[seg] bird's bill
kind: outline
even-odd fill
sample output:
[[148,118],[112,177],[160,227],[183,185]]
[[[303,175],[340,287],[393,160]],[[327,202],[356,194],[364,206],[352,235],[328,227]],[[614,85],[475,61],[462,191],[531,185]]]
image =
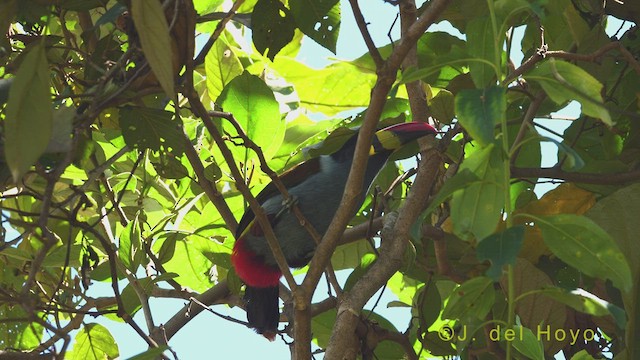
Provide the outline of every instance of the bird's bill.
[[370,152],[370,155],[387,151],[393,151],[412,141],[425,136],[428,135],[437,133],[436,129],[424,122],[409,122],[394,125],[378,130],[374,135]]

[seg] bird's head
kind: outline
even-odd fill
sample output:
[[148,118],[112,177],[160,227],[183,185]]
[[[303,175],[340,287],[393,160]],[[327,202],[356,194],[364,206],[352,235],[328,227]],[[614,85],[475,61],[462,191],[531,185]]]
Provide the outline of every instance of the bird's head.
[[424,122],[410,122],[397,124],[380,129],[374,135],[371,146],[370,155],[393,152],[412,141],[430,134],[436,134],[437,132],[435,128]]

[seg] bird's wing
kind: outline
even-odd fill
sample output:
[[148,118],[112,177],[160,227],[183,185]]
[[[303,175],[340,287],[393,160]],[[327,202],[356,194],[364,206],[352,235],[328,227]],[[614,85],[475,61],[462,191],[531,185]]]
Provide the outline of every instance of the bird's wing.
[[[320,170],[320,158],[313,158],[299,164],[278,176],[286,188],[289,189],[301,183],[310,176],[319,172]],[[257,223],[252,225],[255,215],[251,208],[247,208],[238,225],[236,232],[236,239],[240,237],[250,225],[253,226],[259,226]],[[279,194],[279,191],[273,182],[270,182],[256,197],[258,203],[262,204],[270,198]],[[274,226],[273,220],[276,220],[275,214],[267,214],[269,218],[272,222],[271,225]],[[254,232],[261,233],[261,229],[253,229]]]

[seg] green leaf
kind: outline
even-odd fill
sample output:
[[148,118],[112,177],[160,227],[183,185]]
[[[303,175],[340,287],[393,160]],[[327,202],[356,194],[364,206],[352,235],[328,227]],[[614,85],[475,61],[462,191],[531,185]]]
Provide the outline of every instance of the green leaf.
[[227,43],[224,33],[219,39],[215,41],[213,47],[207,54],[205,58],[205,67],[207,90],[210,98],[214,99],[218,97],[226,85],[234,78],[242,74],[243,70],[242,64],[236,54],[236,50]]
[[539,293],[555,300],[569,306],[578,311],[595,316],[602,316],[611,315],[614,319],[619,328],[623,329],[626,326],[627,318],[624,310],[613,304],[601,299],[594,295],[582,289],[577,289],[570,291],[555,287],[538,290]]
[[551,251],[563,261],[579,270],[587,275],[604,279],[610,279],[619,288],[624,291],[630,291],[632,284],[631,271],[622,252],[607,232],[587,217],[570,214],[559,214],[539,218],[531,215],[525,215],[535,220],[536,225],[541,228],[544,241]]
[[139,265],[140,267],[141,254],[144,254],[141,243],[141,237],[138,220],[138,215],[133,220],[129,222],[125,228],[121,231],[119,239],[119,258],[128,270],[135,274]]
[[[44,327],[39,323],[24,321],[19,321],[18,319],[26,319],[27,315],[21,306],[11,306],[5,303],[0,306],[0,319],[16,319],[15,321],[6,321],[0,322],[0,348],[4,349],[11,348],[21,350],[33,350],[41,343]],[[4,270],[2,266],[0,270]]]
[[484,319],[493,305],[495,300],[495,291],[493,287],[493,282],[490,278],[484,277],[476,277],[465,282],[454,289],[442,314],[442,319],[457,319],[464,320],[471,318]]
[[429,102],[429,107],[431,111],[433,116],[440,122],[446,124],[450,124],[453,119],[455,115],[454,102],[454,97],[452,93],[448,91],[443,89],[433,98]]
[[290,0],[289,5],[296,22],[301,31],[322,46],[333,52],[335,54],[341,19],[340,2],[337,0]]
[[[428,208],[423,213],[423,215],[428,215],[438,206],[457,191],[463,189],[467,188],[474,184],[482,184],[483,181],[473,172],[467,168],[461,170],[452,177],[446,181],[435,197],[431,201]],[[421,220],[425,218],[425,216],[421,216]]]
[[336,62],[320,70],[314,69],[292,59],[280,57],[273,64],[273,68],[288,82],[293,85],[300,100],[300,105],[312,112],[320,112],[328,116],[332,116],[342,111],[360,107],[368,107],[370,99],[370,94],[376,80],[376,75],[348,62]]
[[374,250],[369,242],[365,240],[361,240],[338,247],[331,257],[331,263],[335,270],[348,269],[352,269],[360,266],[360,260],[367,256],[367,254],[372,254]]
[[67,352],[67,358],[71,360],[95,360],[114,359],[119,356],[119,350],[115,340],[106,327],[96,323],[88,323],[75,335],[75,343],[70,354]]
[[36,43],[28,52],[17,71],[9,92],[9,96],[5,111],[6,117],[4,123],[4,147],[6,160],[14,180],[17,181],[38,159],[44,152],[51,137],[52,127],[52,104],[49,86],[49,74],[43,41]]
[[141,46],[147,60],[158,81],[166,94],[171,100],[175,97],[173,64],[172,47],[168,23],[162,7],[162,3],[158,1],[138,0],[132,0],[131,7],[131,15],[140,39]]
[[332,131],[323,141],[316,144],[305,149],[309,157],[313,158],[318,157],[322,155],[328,155],[333,153],[340,149],[348,140],[357,135],[357,130],[352,128],[344,127],[338,127]]
[[353,270],[347,279],[344,286],[344,291],[350,291],[356,283],[368,270],[370,266],[374,264],[377,258],[375,254],[369,253],[365,253],[362,257],[360,261],[360,265]]
[[640,334],[638,321],[640,312],[640,302],[636,300],[640,297],[640,289],[638,281],[640,277],[640,248],[638,244],[638,234],[640,234],[640,225],[637,214],[640,214],[640,182],[625,187],[600,200],[585,214],[605,230],[616,242],[625,256],[632,269],[632,277],[635,281],[633,290],[622,294],[625,308],[629,320],[626,327],[627,343],[640,343]]
[[314,342],[321,348],[326,348],[333,329],[333,326],[335,323],[337,315],[337,310],[333,308],[328,311],[312,317],[311,324],[311,329]]
[[465,31],[467,39],[467,48],[470,55],[475,58],[484,60],[487,62],[481,62],[475,61],[469,62],[469,72],[477,88],[484,88],[494,83],[497,75],[496,70],[500,68],[500,60],[496,46],[499,40],[495,39],[493,27],[490,15],[485,17],[478,17],[470,21],[467,25]]
[[514,338],[512,343],[515,349],[523,355],[528,359],[537,360],[544,360],[544,349],[543,345],[538,336],[535,335],[531,330],[520,325],[516,325],[514,329],[517,335]]
[[[196,235],[192,235],[185,237],[180,234],[174,236],[160,237],[153,245],[153,251],[162,251],[162,258],[164,262],[164,267],[167,272],[173,272],[179,274],[179,277],[175,279],[182,285],[200,292],[204,291],[211,287],[212,283],[209,274],[214,263],[211,259],[215,257],[213,255],[227,254],[227,265],[217,261],[215,264],[229,269],[228,258],[231,250],[228,246]],[[175,244],[164,245],[167,241],[171,242],[175,242]],[[199,219],[204,215],[198,215]]]
[[595,360],[595,358],[589,354],[586,350],[582,350],[572,356],[570,360]]
[[505,89],[501,87],[490,87],[485,89],[468,89],[462,90],[456,95],[455,102],[455,108],[458,119],[467,132],[483,147],[492,143],[494,138],[494,126],[502,122],[506,113],[506,102]]
[[277,53],[287,45],[293,39],[296,26],[295,22],[291,15],[282,4],[279,0],[259,0],[256,4],[252,13],[251,21],[253,42],[256,48],[261,54],[266,55],[269,59],[273,61]]
[[50,153],[65,153],[71,150],[72,138],[72,125],[77,109],[73,106],[62,106],[59,108],[54,110],[52,120],[53,125],[51,137],[47,146],[45,152]]
[[[225,87],[217,101],[225,111],[231,112],[248,137],[262,149],[266,159],[270,159],[277,150],[283,139],[286,125],[281,118],[278,104],[271,89],[259,78],[246,72],[235,78]],[[239,156],[235,159],[244,162],[250,157],[249,150],[242,148],[232,150]],[[223,121],[223,129],[230,134],[237,134],[235,128],[227,121]]]
[[494,232],[501,217],[505,194],[508,189],[504,189],[502,185],[504,180],[505,164],[500,147],[490,145],[472,154],[461,165],[460,171],[467,169],[473,172],[483,182],[470,185],[464,189],[459,190],[454,193],[450,203],[451,207],[451,216],[455,234],[464,239],[468,239],[473,235],[477,240],[481,240]]
[[604,106],[604,102],[601,93],[603,85],[583,69],[575,65],[568,62],[556,60],[552,58],[538,65],[538,67],[526,74],[525,78],[530,81],[535,81],[540,84],[551,99],[558,104],[564,104],[572,100],[580,102],[583,114],[597,118],[609,126],[613,125],[609,112]]
[[204,170],[204,175],[206,179],[212,182],[215,182],[222,178],[222,172],[219,166],[215,163],[210,163],[212,164],[207,165]]
[[489,260],[492,263],[490,267],[485,274],[497,282],[502,275],[503,266],[509,264],[514,265],[524,239],[524,226],[515,226],[497,234],[494,234],[484,239],[477,245],[476,254],[479,261]]
[[419,290],[414,298],[413,308],[417,310],[418,314],[418,318],[420,322],[420,326],[424,329],[428,329],[438,318],[442,305],[442,301],[440,293],[434,283],[429,282]]
[[182,134],[179,130],[180,124],[180,120],[173,120],[174,116],[171,112],[159,109],[126,106],[119,109],[119,121],[126,144],[133,148],[137,148],[141,150],[149,149],[154,151],[163,150],[168,151],[177,156],[184,152],[184,142]]
[[159,176],[165,179],[181,179],[189,176],[189,172],[187,168],[183,165],[179,159],[173,156],[169,155],[164,155],[162,152],[160,155],[159,161],[151,161]]

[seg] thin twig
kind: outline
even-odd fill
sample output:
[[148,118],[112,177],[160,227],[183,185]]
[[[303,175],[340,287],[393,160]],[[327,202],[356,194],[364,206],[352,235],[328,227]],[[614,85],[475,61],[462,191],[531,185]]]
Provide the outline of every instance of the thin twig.
[[375,64],[377,69],[381,69],[384,64],[384,60],[381,55],[376,46],[368,30],[368,24],[365,19],[360,8],[357,0],[349,0],[353,14],[364,41]]
[[227,23],[235,16],[238,9],[244,2],[244,0],[236,0],[233,4],[231,8],[227,13],[225,17],[221,19],[216,28],[211,36],[202,48],[199,53],[194,60],[194,65],[197,66],[204,63],[206,55],[212,47],[215,42],[219,37],[225,28]]

